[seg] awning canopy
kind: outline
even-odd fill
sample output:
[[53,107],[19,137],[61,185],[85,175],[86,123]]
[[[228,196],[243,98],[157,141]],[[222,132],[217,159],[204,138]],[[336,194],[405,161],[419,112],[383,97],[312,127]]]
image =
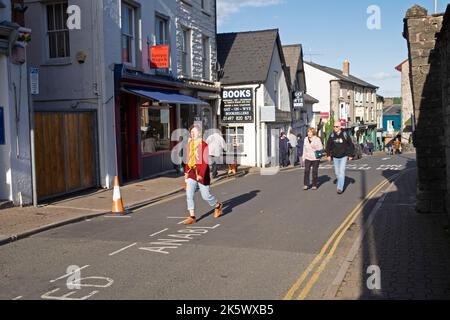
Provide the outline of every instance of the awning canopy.
[[142,97],[148,99],[161,103],[174,104],[200,105],[205,106],[210,105],[206,102],[193,97],[188,96],[177,93],[169,92],[157,91],[138,89],[124,88],[123,91]]

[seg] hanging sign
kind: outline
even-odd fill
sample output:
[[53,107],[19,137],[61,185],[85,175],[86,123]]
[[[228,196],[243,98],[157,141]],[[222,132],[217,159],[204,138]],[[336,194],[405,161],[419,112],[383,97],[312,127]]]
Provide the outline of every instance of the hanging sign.
[[154,46],[150,47],[150,65],[152,69],[168,69],[170,66],[170,49],[168,45],[161,45],[159,46]]

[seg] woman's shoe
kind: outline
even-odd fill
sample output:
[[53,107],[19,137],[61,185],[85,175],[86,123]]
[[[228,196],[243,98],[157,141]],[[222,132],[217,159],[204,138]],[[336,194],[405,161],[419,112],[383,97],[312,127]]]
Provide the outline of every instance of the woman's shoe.
[[184,220],[182,224],[185,225],[191,225],[196,223],[196,217],[192,217],[192,216],[188,218],[189,219]]
[[214,216],[215,218],[219,218],[222,214],[223,205],[221,202],[218,207],[215,208]]
[[309,189],[306,185],[303,189],[305,191],[307,191]]
[[311,189],[314,190],[318,190],[318,187],[315,186]]

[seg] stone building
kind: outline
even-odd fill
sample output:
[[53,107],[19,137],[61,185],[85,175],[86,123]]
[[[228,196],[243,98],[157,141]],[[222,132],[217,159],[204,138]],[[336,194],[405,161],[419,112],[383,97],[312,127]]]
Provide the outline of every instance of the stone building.
[[397,66],[396,69],[397,71],[401,72],[401,81],[402,103],[402,124],[401,128],[402,144],[410,144],[411,135],[413,130],[413,117],[414,117],[412,96],[410,79],[409,75],[409,71],[410,67],[409,60],[407,59]]
[[306,83],[309,93],[320,101],[314,107],[314,112],[326,122],[333,113],[335,118],[340,120],[343,126],[354,130],[356,136],[360,143],[366,142],[368,140],[377,141],[377,93],[378,87],[352,75],[350,71],[350,61],[344,61],[342,70],[319,65],[311,62],[305,62]]
[[418,182],[417,208],[420,213],[438,213],[449,212],[450,206],[450,109],[449,101],[450,93],[449,87],[450,67],[449,61],[450,53],[450,4],[445,14],[428,15],[427,10],[419,6],[415,5],[407,11],[404,21],[404,36],[407,41],[409,53],[410,73],[411,85],[415,117],[416,130],[414,134],[414,143],[417,150]]

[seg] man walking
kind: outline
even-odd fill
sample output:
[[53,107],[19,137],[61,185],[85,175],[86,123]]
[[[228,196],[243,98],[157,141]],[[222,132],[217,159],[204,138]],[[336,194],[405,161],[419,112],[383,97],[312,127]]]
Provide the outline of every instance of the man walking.
[[295,135],[292,127],[290,127],[288,131],[288,138],[290,147],[289,148],[289,158],[290,166],[295,166],[297,158],[297,136]]
[[328,157],[328,161],[333,161],[334,163],[335,173],[338,181],[337,186],[337,193],[340,194],[344,193],[346,175],[345,175],[347,160],[352,161],[354,154],[354,146],[351,139],[350,135],[342,130],[341,124],[338,120],[334,127],[334,132],[332,132],[328,140],[326,150]]
[[226,144],[225,141],[222,136],[218,131],[215,131],[214,133],[207,138],[206,143],[208,144],[209,148],[209,153],[212,173],[212,178],[217,178],[218,174],[217,160],[218,161],[223,156],[223,152],[224,152],[226,148]]

